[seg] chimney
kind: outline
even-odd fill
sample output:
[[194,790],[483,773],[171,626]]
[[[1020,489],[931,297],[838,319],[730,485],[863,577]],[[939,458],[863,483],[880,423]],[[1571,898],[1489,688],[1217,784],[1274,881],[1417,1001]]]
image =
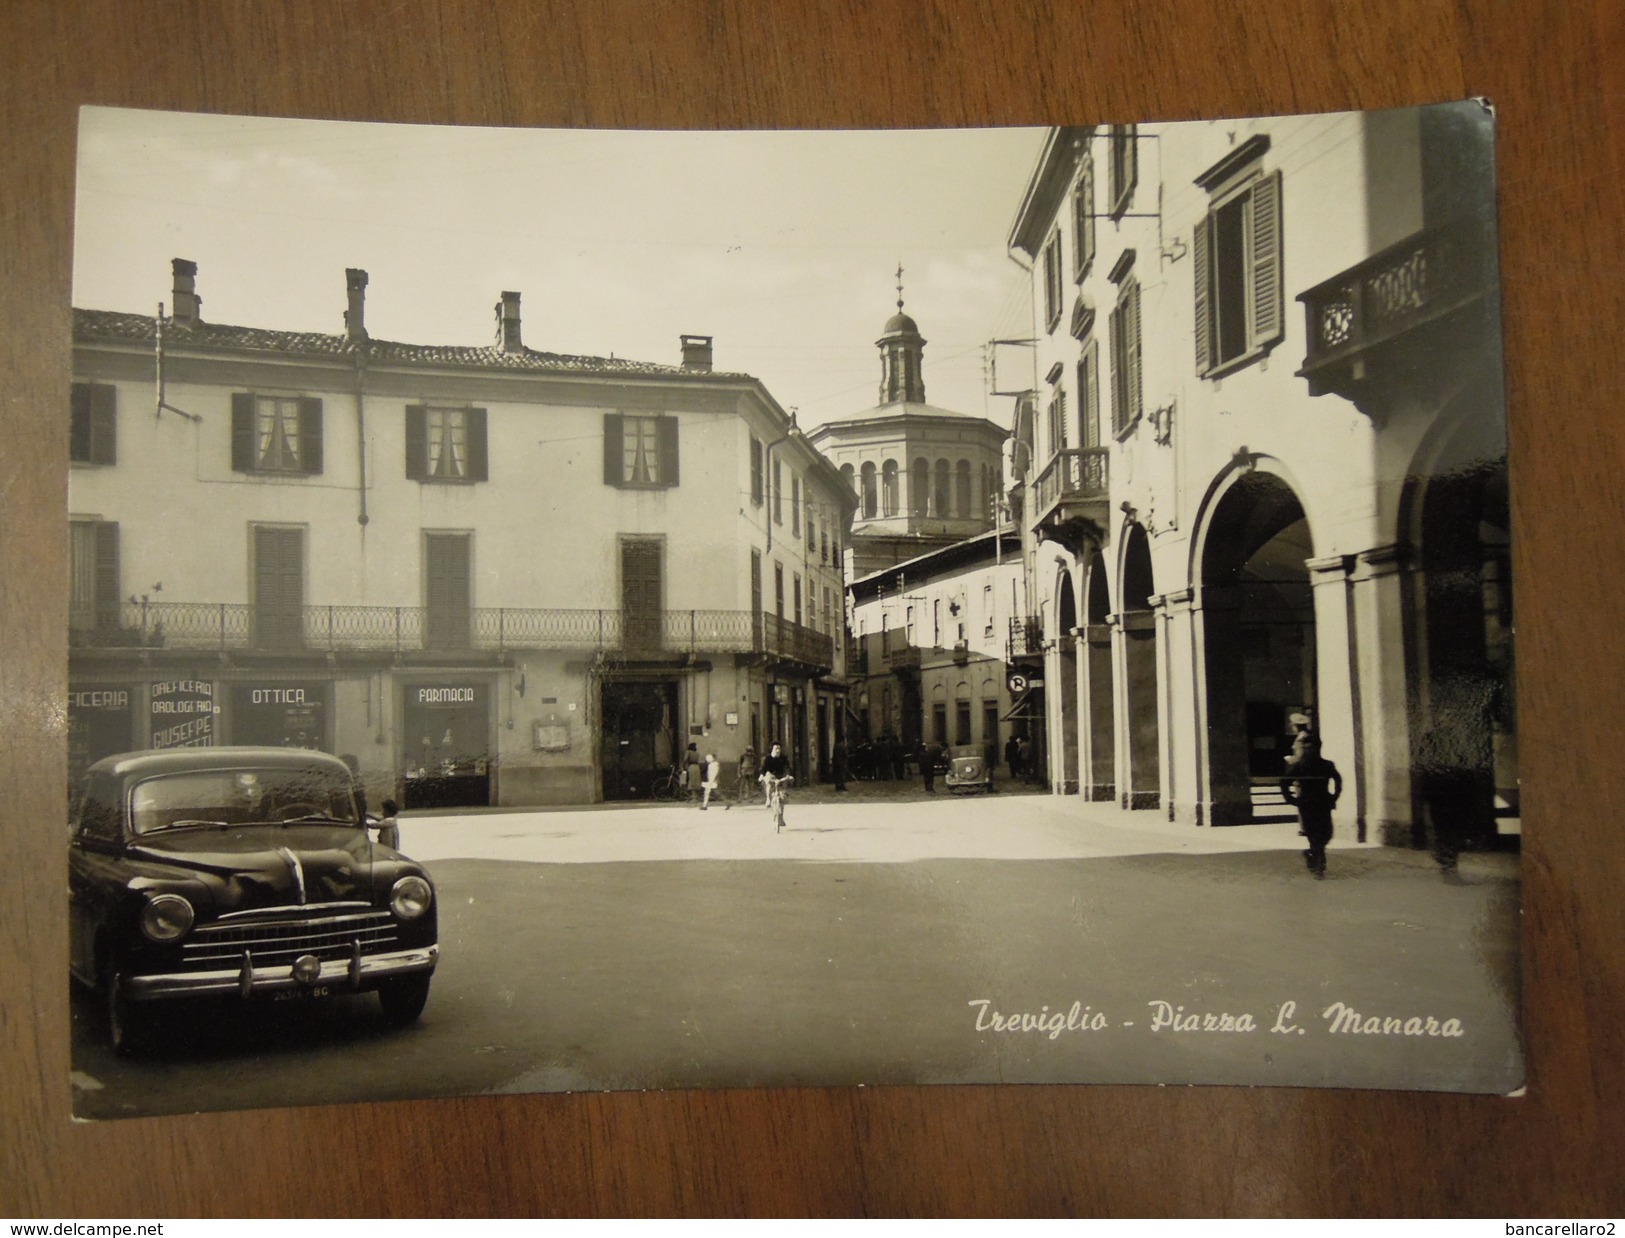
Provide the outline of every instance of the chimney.
[[172,292],[172,319],[177,325],[192,326],[200,321],[201,300],[195,293],[196,262],[176,257],[172,262],[173,285]]
[[347,308],[344,316],[346,340],[350,345],[365,341],[368,337],[365,325],[365,292],[368,282],[367,271],[350,267],[346,272],[347,296]]
[[524,351],[521,336],[520,293],[516,291],[503,291],[495,309],[497,322],[496,335],[496,345],[503,353],[516,353]]
[[690,335],[680,336],[682,351],[682,369],[700,372],[709,372],[713,369],[712,336]]

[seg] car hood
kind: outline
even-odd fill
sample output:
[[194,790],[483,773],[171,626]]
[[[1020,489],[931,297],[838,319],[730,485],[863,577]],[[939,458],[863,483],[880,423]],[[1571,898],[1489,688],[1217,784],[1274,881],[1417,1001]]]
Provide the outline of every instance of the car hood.
[[256,907],[373,898],[373,845],[365,829],[323,824],[239,826],[222,831],[211,829],[174,830],[146,836],[130,848],[131,855],[194,873],[215,890],[222,905]]

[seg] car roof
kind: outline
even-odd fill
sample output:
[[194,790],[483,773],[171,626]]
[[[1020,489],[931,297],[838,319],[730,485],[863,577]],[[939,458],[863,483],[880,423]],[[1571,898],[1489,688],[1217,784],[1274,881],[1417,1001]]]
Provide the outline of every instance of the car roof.
[[138,777],[185,771],[251,768],[306,769],[318,766],[325,772],[346,776],[350,773],[348,765],[336,756],[316,750],[292,748],[244,746],[221,746],[205,748],[183,748],[129,752],[109,756],[95,763],[89,772],[110,774],[116,777]]

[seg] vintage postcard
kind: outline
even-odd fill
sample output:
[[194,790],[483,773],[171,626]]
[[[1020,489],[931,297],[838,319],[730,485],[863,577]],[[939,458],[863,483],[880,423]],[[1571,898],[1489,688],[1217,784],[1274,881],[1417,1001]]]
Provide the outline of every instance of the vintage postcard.
[[462,129],[85,109],[79,144],[69,482],[70,959],[74,1113],[85,1119],[383,1099],[568,1090],[939,1083],[1209,1084],[1511,1092],[1521,1088],[1517,727],[1491,113],[1473,101],[1384,112],[977,131],[714,133]]

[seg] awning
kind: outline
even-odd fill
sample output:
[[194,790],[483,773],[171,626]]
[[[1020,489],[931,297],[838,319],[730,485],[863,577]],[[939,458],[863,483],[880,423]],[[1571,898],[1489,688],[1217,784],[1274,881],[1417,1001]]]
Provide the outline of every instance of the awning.
[[1026,720],[1041,720],[1043,716],[1042,703],[1043,685],[1036,685],[1023,692],[1015,699],[1010,710],[1002,716],[1001,721]]

